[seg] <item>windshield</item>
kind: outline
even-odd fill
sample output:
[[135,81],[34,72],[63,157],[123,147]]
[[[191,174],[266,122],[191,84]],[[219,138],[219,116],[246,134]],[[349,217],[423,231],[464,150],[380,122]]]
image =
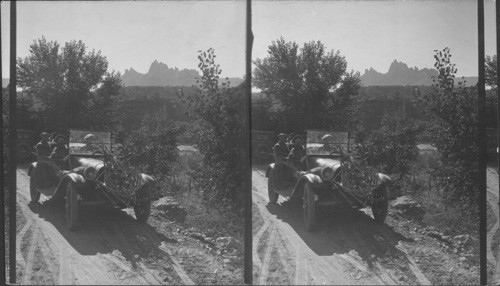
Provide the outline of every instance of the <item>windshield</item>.
[[348,145],[348,133],[346,132],[320,131],[318,130],[307,130],[306,150],[306,154],[311,155],[340,155],[346,152]]
[[69,153],[79,155],[104,155],[103,147],[107,149],[107,150],[111,150],[111,133],[109,132],[83,131],[85,130],[70,130],[69,145]]

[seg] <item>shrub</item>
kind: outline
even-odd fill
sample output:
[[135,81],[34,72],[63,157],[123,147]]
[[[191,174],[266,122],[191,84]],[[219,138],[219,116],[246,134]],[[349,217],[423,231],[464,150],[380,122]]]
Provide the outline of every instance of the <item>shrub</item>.
[[203,194],[203,198],[213,206],[235,209],[241,209],[243,205],[243,194],[246,168],[242,160],[246,144],[245,137],[245,123],[247,119],[244,115],[245,111],[244,83],[237,88],[230,88],[228,81],[220,83],[219,76],[222,72],[219,65],[215,64],[215,56],[213,48],[205,52],[199,51],[199,65],[202,75],[197,81],[197,92],[190,94],[181,94],[179,98],[190,106],[196,121],[197,130],[193,130],[196,137],[196,144],[203,156],[202,166],[193,178]]
[[439,72],[438,77],[434,79],[434,83],[430,92],[423,94],[416,92],[416,98],[425,104],[427,114],[431,115],[433,122],[431,130],[433,141],[441,156],[441,165],[435,169],[435,174],[443,191],[443,197],[450,202],[460,205],[467,205],[477,210],[479,191],[477,187],[478,169],[478,148],[476,140],[477,130],[477,91],[475,87],[466,87],[464,82],[455,82],[455,75],[457,70],[450,60],[450,50],[446,48],[441,51],[436,51],[435,56],[436,62],[434,66]]

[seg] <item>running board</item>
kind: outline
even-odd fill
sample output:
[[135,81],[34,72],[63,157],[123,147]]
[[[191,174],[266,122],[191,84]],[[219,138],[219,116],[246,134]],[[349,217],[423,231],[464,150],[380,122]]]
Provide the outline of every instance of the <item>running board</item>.
[[335,206],[344,205],[348,205],[348,204],[338,201],[329,201],[327,202],[318,202],[317,201],[316,206]]

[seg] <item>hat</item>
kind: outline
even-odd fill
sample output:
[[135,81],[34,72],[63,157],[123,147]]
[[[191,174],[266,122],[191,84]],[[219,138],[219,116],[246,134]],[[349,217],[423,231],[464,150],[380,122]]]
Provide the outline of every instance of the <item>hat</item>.
[[298,135],[296,135],[292,138],[291,142],[292,140],[292,143],[295,143],[296,140],[299,139],[303,140],[302,136]]
[[322,142],[324,142],[329,139],[329,140],[333,140],[335,138],[330,134],[325,134],[321,139]]
[[66,143],[67,139],[64,135],[58,134],[58,136],[57,134],[53,140],[55,142],[59,141],[57,140],[61,138],[62,138]]
[[95,135],[93,134],[88,134],[84,137],[83,141],[87,143],[92,143],[96,141],[97,139]]
[[284,133],[281,133],[276,136],[278,137],[286,137],[288,136]]
[[42,132],[40,135],[41,139],[43,137],[49,137],[50,136],[49,133],[45,132]]

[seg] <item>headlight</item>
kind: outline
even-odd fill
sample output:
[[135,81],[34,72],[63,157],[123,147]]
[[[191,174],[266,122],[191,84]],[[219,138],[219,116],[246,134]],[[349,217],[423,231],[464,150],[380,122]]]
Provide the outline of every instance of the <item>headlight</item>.
[[96,168],[89,166],[90,167],[86,167],[83,173],[85,179],[88,180],[94,180],[96,177]]
[[334,173],[334,172],[333,168],[329,167],[324,167],[321,171],[321,178],[326,181],[333,179]]

